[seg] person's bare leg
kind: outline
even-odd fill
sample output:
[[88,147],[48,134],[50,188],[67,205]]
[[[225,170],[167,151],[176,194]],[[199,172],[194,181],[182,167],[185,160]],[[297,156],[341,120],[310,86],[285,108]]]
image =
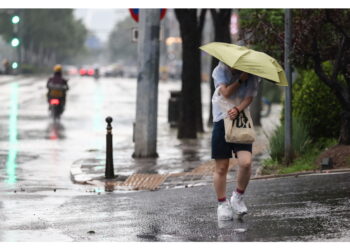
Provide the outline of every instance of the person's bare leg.
[[226,197],[226,183],[227,175],[229,164],[229,159],[216,159],[215,162],[214,182],[215,192],[216,190],[216,192],[218,200],[219,199]]
[[250,180],[251,175],[251,171],[252,155],[249,151],[239,151],[238,153],[237,151],[238,160],[238,164],[239,166],[237,176],[237,188],[240,190],[245,191],[245,190],[247,187]]

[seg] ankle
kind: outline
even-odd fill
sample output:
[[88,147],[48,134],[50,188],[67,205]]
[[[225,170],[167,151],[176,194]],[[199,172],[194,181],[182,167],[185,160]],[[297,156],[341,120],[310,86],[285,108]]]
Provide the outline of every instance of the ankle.
[[246,190],[242,189],[236,188],[236,191],[235,192],[240,195],[243,195],[245,191]]
[[218,198],[218,203],[222,203],[226,201],[226,197],[221,197],[223,198]]

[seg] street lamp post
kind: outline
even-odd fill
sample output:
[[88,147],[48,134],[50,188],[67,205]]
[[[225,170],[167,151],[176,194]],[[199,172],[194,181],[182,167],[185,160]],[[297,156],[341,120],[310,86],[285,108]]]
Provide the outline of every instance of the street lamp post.
[[288,166],[292,161],[293,154],[292,135],[292,73],[290,61],[290,56],[292,40],[292,20],[291,9],[285,9],[285,37],[284,48],[285,46],[284,63],[287,80],[289,84],[286,88],[285,95],[285,132],[284,139],[285,162]]
[[18,15],[14,15],[11,17],[11,21],[13,25],[13,37],[11,41],[11,46],[15,48],[16,50],[16,61],[12,63],[12,69],[16,70],[18,73],[18,69],[21,62],[21,54],[20,49],[21,51],[20,44],[21,46],[21,41],[19,37],[19,24],[21,20],[20,16]]

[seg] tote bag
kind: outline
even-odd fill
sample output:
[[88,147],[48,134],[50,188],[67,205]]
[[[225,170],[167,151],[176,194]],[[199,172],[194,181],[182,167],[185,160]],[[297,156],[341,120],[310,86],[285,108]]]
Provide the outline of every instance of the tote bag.
[[239,115],[233,120],[232,120],[228,117],[224,118],[225,136],[225,138],[226,142],[230,143],[249,144],[253,143],[255,140],[255,132],[251,116],[249,111],[244,110],[239,113]]
[[[248,109],[241,111],[239,115],[233,121],[226,115],[224,119],[225,133],[225,138],[226,142],[231,143],[250,144],[255,141],[255,132],[252,120],[250,113]],[[212,103],[217,103],[222,111],[226,114],[232,108],[237,105],[230,99],[226,98],[220,94],[220,86],[215,91],[212,98]]]

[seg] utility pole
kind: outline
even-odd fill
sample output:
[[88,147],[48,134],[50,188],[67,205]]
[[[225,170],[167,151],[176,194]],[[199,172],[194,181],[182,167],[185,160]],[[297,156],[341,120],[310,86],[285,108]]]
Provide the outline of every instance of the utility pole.
[[18,61],[19,67],[18,72],[21,73],[22,69],[23,58],[23,54],[22,51],[24,51],[24,44],[23,37],[24,25],[23,18],[24,14],[24,10],[19,9],[18,11],[19,17],[21,21],[19,24],[19,27],[18,34],[21,44],[22,45],[18,47]]
[[160,21],[160,13],[159,9],[139,9],[139,25],[138,48],[138,69],[137,92],[136,112],[135,135],[135,150],[132,157],[139,158],[153,158],[158,157],[156,148],[157,144],[157,113],[159,69],[159,43]]
[[285,90],[285,132],[284,139],[285,162],[288,166],[292,161],[293,156],[292,133],[292,73],[290,61],[290,57],[292,41],[292,20],[291,9],[285,9],[285,35],[284,48],[285,46],[284,63],[285,69],[288,85]]
[[15,70],[18,74],[21,61],[21,51],[20,51],[22,46],[21,45],[22,42],[19,36],[19,24],[21,20],[21,15],[20,17],[19,13],[16,15],[11,16],[11,21],[13,25],[13,34],[11,42],[11,45],[14,49],[15,47],[16,54],[15,59],[16,57],[16,61],[13,62],[12,65],[11,64],[13,70]]

